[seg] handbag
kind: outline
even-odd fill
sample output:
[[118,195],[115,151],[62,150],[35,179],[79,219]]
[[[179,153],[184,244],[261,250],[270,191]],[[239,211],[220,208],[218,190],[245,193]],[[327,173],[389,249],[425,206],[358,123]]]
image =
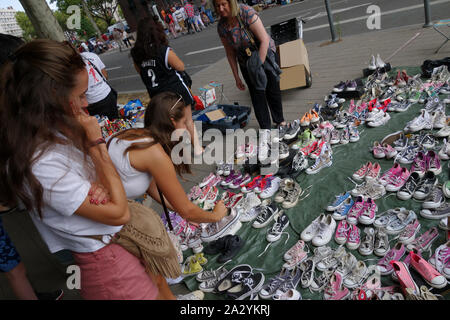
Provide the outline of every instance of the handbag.
[[178,72],[182,78],[183,80],[183,81],[189,89],[192,87],[192,80],[188,73],[185,71],[181,71],[183,72]]

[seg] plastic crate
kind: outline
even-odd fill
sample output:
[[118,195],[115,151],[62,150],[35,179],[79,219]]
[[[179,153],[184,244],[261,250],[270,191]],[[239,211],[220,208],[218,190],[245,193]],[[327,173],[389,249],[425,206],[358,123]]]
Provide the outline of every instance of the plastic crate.
[[277,46],[286,42],[293,41],[299,39],[299,23],[296,17],[291,19],[271,26],[271,35],[274,41],[276,46]]
[[[250,119],[251,112],[251,108],[246,106],[234,105],[224,105],[221,104],[217,105],[213,105],[208,107],[203,110],[193,112],[192,117],[194,121],[202,121],[202,131],[214,128],[219,129],[222,133],[226,133],[226,129],[231,129],[235,130],[240,128],[244,128],[248,123]],[[227,117],[223,119],[215,121],[211,121],[206,117],[206,113],[218,109],[222,109]]]

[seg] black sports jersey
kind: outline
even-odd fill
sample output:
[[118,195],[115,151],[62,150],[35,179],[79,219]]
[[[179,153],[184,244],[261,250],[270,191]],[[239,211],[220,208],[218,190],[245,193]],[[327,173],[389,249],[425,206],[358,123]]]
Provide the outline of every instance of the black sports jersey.
[[175,92],[183,96],[186,104],[192,104],[193,99],[189,89],[184,82],[180,74],[174,69],[169,66],[168,61],[169,52],[171,48],[163,45],[155,58],[143,61],[140,65],[140,75],[148,91],[150,98],[161,92],[168,91]]

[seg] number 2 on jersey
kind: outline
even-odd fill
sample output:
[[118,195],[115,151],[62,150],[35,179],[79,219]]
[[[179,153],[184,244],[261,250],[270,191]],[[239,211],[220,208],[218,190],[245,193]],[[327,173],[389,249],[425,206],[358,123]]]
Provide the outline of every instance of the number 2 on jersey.
[[159,84],[155,82],[156,78],[156,76],[153,70],[152,69],[148,69],[148,76],[151,80],[152,84],[152,87],[157,87],[158,85]]

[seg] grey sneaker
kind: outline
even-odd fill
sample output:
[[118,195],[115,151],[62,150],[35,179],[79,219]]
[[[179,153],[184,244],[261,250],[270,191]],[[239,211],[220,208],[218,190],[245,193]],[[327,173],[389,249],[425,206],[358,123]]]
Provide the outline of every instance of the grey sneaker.
[[222,266],[215,270],[211,270],[205,271],[197,275],[196,279],[200,282],[199,289],[204,292],[213,292],[218,282],[227,275],[229,271],[223,267],[225,266],[223,264]]
[[288,188],[287,194],[282,204],[282,207],[286,209],[294,207],[298,202],[302,189],[298,183],[294,181],[293,180],[293,185],[289,190]]
[[405,229],[407,225],[414,221],[417,217],[417,216],[414,211],[410,210],[406,213],[399,213],[396,215],[396,219],[395,219],[388,224],[385,228],[385,232],[390,235],[394,235],[399,233]]
[[375,242],[374,247],[374,254],[378,256],[383,257],[390,249],[389,241],[388,236],[383,230],[379,229],[376,232]]
[[432,190],[430,194],[426,197],[422,205],[422,208],[427,209],[434,209],[439,207],[446,202],[444,194],[440,185],[435,185]]
[[308,174],[314,174],[318,173],[321,169],[332,166],[332,152],[330,147],[325,147],[324,145],[322,153],[316,160],[315,164],[306,170],[307,175]]
[[273,297],[273,296],[280,287],[288,278],[290,274],[289,270],[283,267],[280,273],[280,274],[270,279],[269,282],[264,285],[261,289],[259,293],[259,296],[263,299],[269,299]]
[[375,232],[374,228],[370,227],[366,227],[364,230],[365,235],[364,236],[361,242],[361,244],[358,250],[361,255],[365,256],[373,254],[375,238]]
[[297,119],[292,122],[291,122],[289,127],[287,131],[284,135],[284,139],[285,141],[290,140],[296,137],[299,133],[301,128],[300,124],[300,120]]
[[450,203],[444,201],[439,207],[432,209],[424,209],[420,211],[420,215],[425,218],[428,219],[439,220],[450,216]]
[[226,233],[232,229],[236,232],[238,228],[234,227],[239,224],[240,226],[239,215],[236,210],[232,207],[230,214],[226,216],[219,221],[214,223],[210,223],[205,226],[202,231],[201,236],[201,240],[204,242],[210,242],[215,240],[226,234]]
[[302,272],[302,274],[300,280],[302,288],[306,288],[310,286],[314,278],[315,272],[315,263],[314,259],[310,257],[300,263],[299,268]]

